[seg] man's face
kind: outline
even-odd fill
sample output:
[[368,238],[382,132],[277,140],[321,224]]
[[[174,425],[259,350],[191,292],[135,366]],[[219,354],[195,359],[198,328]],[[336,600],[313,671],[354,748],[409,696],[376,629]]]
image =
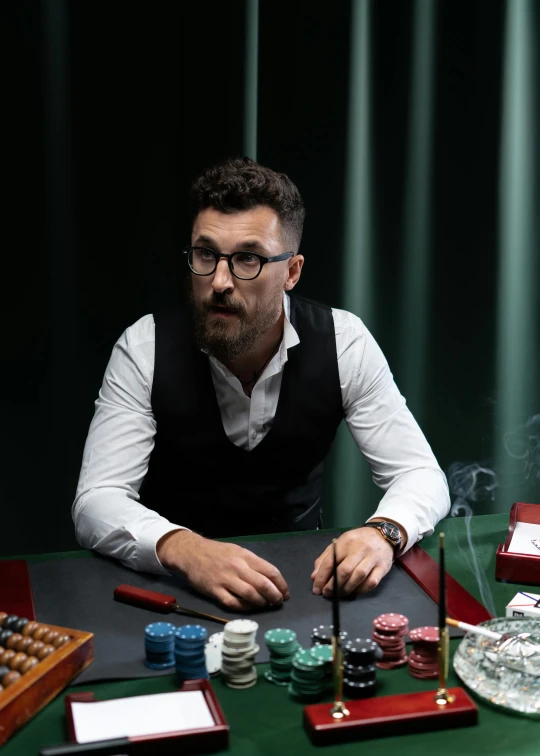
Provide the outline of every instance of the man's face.
[[[192,275],[192,302],[194,310],[196,335],[199,345],[222,362],[230,361],[247,354],[253,350],[261,336],[278,321],[282,313],[283,293],[288,274],[289,260],[264,265],[258,277],[251,280],[241,280],[232,275],[226,258],[221,258],[213,275],[204,276]],[[230,254],[241,251],[253,252],[266,257],[272,257],[291,250],[284,246],[281,223],[276,212],[267,206],[260,206],[251,210],[228,214],[210,208],[200,212],[193,223],[191,246],[207,247],[219,253]]]

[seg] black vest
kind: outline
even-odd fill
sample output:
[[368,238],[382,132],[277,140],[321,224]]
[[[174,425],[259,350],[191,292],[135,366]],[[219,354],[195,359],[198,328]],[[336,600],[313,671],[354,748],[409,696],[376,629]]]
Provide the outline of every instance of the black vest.
[[317,528],[320,513],[323,463],[343,415],[336,349],[334,322],[330,308],[298,297],[291,297],[290,321],[299,335],[300,343],[288,350],[277,409],[272,425],[263,439],[252,451],[243,450],[229,441],[224,430],[210,371],[209,359],[195,344],[190,313],[185,311],[155,317],[155,363],[152,393],[152,406],[157,426],[155,445],[140,493],[144,505],[172,521],[186,526],[206,536],[216,537]]

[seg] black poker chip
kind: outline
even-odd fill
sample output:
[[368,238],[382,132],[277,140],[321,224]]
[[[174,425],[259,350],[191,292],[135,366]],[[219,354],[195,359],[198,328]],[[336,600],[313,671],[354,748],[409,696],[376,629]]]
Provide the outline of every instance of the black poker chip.
[[[333,635],[333,625],[320,625],[312,629],[311,639],[313,644],[331,644]],[[345,631],[340,631],[340,639],[343,645],[348,639],[348,633]]]
[[377,643],[370,639],[356,638],[350,640],[343,645],[343,649],[345,661],[356,666],[364,666],[372,664],[382,658],[383,653]]
[[375,664],[367,666],[359,667],[349,664],[344,664],[344,677],[352,681],[359,682],[368,682],[376,680],[376,674],[377,668]]
[[374,695],[376,690],[376,681],[362,682],[354,681],[344,677],[343,684],[343,688],[344,692],[347,697],[356,699],[361,698],[366,698]]

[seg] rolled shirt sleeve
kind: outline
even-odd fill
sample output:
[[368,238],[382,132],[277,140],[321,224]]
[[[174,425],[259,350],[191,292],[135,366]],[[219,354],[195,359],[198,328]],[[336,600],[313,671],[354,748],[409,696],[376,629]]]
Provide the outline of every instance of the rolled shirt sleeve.
[[424,536],[432,534],[436,525],[449,511],[450,501],[446,479],[425,437],[408,408],[394,381],[387,362],[375,340],[358,317],[342,310],[333,310],[336,332],[336,343],[338,350],[338,363],[345,419],[351,435],[370,467],[373,480],[385,493],[373,516],[394,520],[405,528],[408,538],[405,551]]
[[161,573],[167,572],[157,557],[156,544],[164,534],[182,528],[140,503],[139,490],[147,471],[156,431],[156,424],[151,404],[155,342],[154,318],[150,315],[143,318],[125,331],[115,345],[103,379],[85,446],[76,497],[72,509],[77,539],[83,547],[93,549],[120,560],[123,564],[137,570]]

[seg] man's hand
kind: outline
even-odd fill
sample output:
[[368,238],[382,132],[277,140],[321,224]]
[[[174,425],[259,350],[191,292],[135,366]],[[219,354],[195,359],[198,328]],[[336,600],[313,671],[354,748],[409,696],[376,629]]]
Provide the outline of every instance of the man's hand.
[[238,545],[210,540],[190,531],[182,530],[167,534],[160,539],[157,546],[157,555],[163,565],[169,569],[180,571],[199,592],[217,599],[228,609],[244,611],[258,607],[278,605],[290,597],[287,585],[279,570],[273,565]]
[[[337,541],[336,548],[338,567],[338,581],[341,595],[347,595],[354,592],[364,593],[374,589],[391,568],[394,556],[393,548],[380,533],[372,528],[358,528],[342,534]],[[333,590],[333,545],[329,545],[319,558],[315,561],[314,570],[311,577],[314,582],[313,593],[331,597]]]

